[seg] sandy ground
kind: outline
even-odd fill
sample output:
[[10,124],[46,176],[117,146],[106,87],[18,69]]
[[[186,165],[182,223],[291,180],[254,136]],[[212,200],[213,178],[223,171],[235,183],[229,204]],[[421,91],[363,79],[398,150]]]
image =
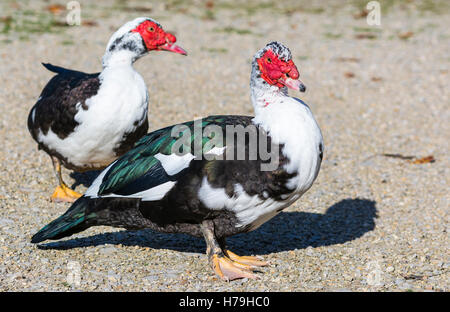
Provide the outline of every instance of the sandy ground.
[[[151,3],[115,1],[80,1],[83,25],[65,27],[66,5],[49,7],[53,1],[2,1],[0,5],[0,154],[0,291],[72,290],[97,291],[398,291],[449,291],[449,262],[448,209],[450,119],[448,82],[450,62],[449,12],[445,2],[421,1],[382,1],[381,26],[369,26],[357,6],[364,2],[320,2],[294,1],[276,5],[272,3],[210,1]],[[27,114],[51,75],[39,63],[46,62],[88,72],[101,71],[100,59],[110,35],[125,22],[138,16],[153,17],[177,35],[179,44],[189,52],[188,57],[165,53],[153,53],[138,61],[135,66],[147,83],[150,95],[149,116],[152,129],[211,114],[252,114],[249,93],[250,60],[256,51],[272,40],[281,41],[290,48],[308,90],[306,94],[290,93],[309,104],[323,132],[326,148],[321,172],[313,187],[295,204],[254,232],[233,237],[227,241],[235,253],[261,255],[273,264],[261,270],[260,280],[242,280],[226,283],[216,278],[207,264],[204,241],[184,235],[170,235],[147,231],[128,232],[108,227],[97,227],[61,241],[35,246],[30,243],[30,236],[69,207],[65,203],[50,203],[49,197],[55,185],[50,159],[44,152],[39,152],[26,127]],[[82,192],[90,178],[65,170],[65,179]],[[416,165],[413,160],[433,155],[435,161]],[[417,157],[410,160],[382,155],[397,154]]]

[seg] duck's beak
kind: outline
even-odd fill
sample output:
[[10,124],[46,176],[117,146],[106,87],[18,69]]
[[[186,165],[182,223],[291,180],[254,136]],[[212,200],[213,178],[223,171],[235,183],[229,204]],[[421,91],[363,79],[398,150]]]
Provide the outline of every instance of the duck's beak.
[[284,85],[291,89],[302,92],[304,92],[306,91],[306,87],[301,80],[297,79],[293,79],[288,77],[286,79],[282,78],[280,79]]
[[187,52],[182,48],[175,44],[167,42],[167,43],[159,47],[159,50],[162,50],[177,53],[183,55],[187,55]]

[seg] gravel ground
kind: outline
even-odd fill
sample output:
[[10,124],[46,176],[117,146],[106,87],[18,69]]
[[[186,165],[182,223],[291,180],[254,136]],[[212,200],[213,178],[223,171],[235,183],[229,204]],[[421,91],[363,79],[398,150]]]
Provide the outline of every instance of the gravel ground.
[[[444,2],[422,1],[382,1],[381,27],[369,26],[358,7],[363,1],[347,3],[294,1],[278,4],[247,1],[242,6],[223,1],[151,3],[115,1],[80,1],[83,25],[69,27],[57,21],[64,21],[67,11],[47,1],[1,1],[0,8],[0,138],[2,144],[0,186],[0,291],[348,291],[449,291],[449,250],[448,227],[450,114],[448,85],[450,61],[449,11]],[[147,231],[128,232],[108,227],[96,227],[64,240],[36,246],[30,243],[30,236],[69,207],[65,203],[50,203],[49,197],[55,185],[50,159],[44,152],[39,152],[26,127],[27,114],[52,74],[40,66],[41,61],[89,72],[99,71],[105,46],[112,32],[128,20],[142,15],[153,17],[177,35],[179,44],[189,52],[188,57],[165,53],[153,53],[137,62],[136,67],[147,83],[150,94],[149,116],[152,129],[211,114],[252,114],[249,93],[250,60],[255,52],[271,40],[279,40],[290,48],[308,90],[306,94],[292,93],[309,104],[323,132],[326,149],[321,172],[312,189],[299,201],[256,231],[229,238],[229,246],[238,254],[257,254],[273,264],[261,270],[260,280],[240,280],[227,283],[216,278],[207,264],[204,240],[182,235],[170,235]],[[65,170],[65,179],[83,192],[93,175],[81,175]],[[382,154],[398,154],[420,158],[432,155],[436,161],[416,164],[409,160]]]

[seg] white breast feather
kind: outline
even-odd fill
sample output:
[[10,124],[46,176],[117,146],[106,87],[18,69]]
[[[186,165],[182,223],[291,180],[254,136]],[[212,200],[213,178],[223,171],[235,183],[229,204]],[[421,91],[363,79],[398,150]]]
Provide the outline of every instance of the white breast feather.
[[67,158],[70,163],[81,167],[88,165],[95,167],[101,167],[107,165],[116,158],[113,151],[125,133],[133,131],[136,127],[133,123],[138,119],[140,124],[147,118],[148,96],[145,84],[141,76],[130,66],[122,66],[124,67],[106,68],[100,76],[101,85],[97,94],[86,101],[87,110],[80,109],[74,118],[79,124],[71,134],[64,139],[60,139],[57,135],[50,130],[45,136],[41,131],[38,136],[38,140]]
[[289,158],[289,163],[283,168],[288,172],[298,174],[287,182],[287,187],[292,189],[292,193],[282,197],[283,200],[279,201],[266,197],[262,199],[258,195],[250,196],[239,183],[234,185],[234,195],[231,197],[227,195],[224,188],[215,188],[211,186],[205,176],[197,196],[207,208],[216,210],[225,209],[235,212],[237,220],[236,227],[250,225],[251,229],[255,229],[300,198],[302,194],[308,190],[317,176],[320,164],[319,153],[319,146],[322,142],[322,136],[319,128],[309,109],[305,104],[288,97],[284,97],[280,99],[270,99],[271,105],[263,108],[267,111],[261,112],[253,119],[254,123],[262,126],[271,136],[272,142],[284,145],[283,154]]
[[292,98],[288,97],[282,97],[284,98],[272,100],[276,103],[272,103],[266,107],[264,112],[258,115],[254,122],[263,126],[268,132],[274,142],[284,145],[283,154],[288,157],[290,161],[284,168],[289,173],[297,173],[297,175],[289,180],[287,187],[294,190],[298,193],[302,194],[309,189],[317,176],[320,164],[319,153],[319,145],[323,143],[322,135],[319,127],[307,105]]
[[207,208],[217,210],[226,209],[234,212],[238,221],[236,227],[246,226],[244,225],[252,224],[252,229],[255,229],[268,220],[277,214],[276,210],[286,205],[284,202],[278,202],[271,199],[260,199],[258,195],[250,196],[244,191],[242,185],[238,184],[235,185],[234,190],[235,195],[231,197],[227,195],[224,188],[215,188],[210,185],[206,177],[204,177],[198,193],[198,197]]

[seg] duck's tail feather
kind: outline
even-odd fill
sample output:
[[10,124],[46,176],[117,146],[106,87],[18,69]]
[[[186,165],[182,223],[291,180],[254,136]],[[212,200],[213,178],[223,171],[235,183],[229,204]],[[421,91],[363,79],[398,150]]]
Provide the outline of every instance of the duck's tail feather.
[[43,66],[48,70],[55,73],[62,75],[81,76],[90,76],[92,77],[100,75],[98,74],[100,73],[90,74],[86,73],[69,69],[47,63],[42,63]]
[[32,243],[38,243],[48,239],[59,239],[83,231],[91,226],[96,217],[96,213],[89,213],[89,209],[93,202],[90,198],[83,196],[76,201],[63,215],[51,222],[34,235],[31,240]]
[[42,63],[43,66],[48,70],[55,73],[62,73],[66,71],[67,71],[67,69],[57,66],[53,65],[49,63]]

